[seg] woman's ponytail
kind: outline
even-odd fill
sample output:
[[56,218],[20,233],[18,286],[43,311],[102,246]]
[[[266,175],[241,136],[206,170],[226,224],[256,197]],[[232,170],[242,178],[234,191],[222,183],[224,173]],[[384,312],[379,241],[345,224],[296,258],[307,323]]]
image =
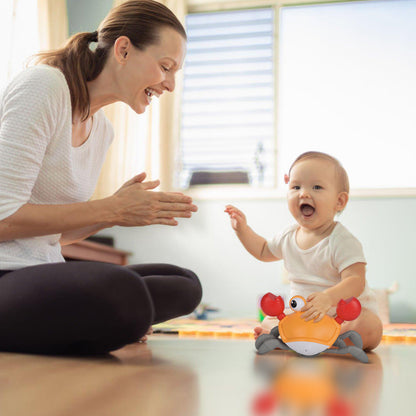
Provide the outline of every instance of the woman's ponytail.
[[82,120],[87,119],[90,113],[90,106],[87,82],[95,79],[101,72],[107,56],[108,48],[100,48],[99,43],[93,51],[90,46],[92,42],[98,42],[100,35],[96,32],[83,32],[73,35],[62,48],[47,52],[40,53],[35,56],[35,63],[49,65],[60,69],[63,73],[66,79],[70,91],[72,112],[79,111]]

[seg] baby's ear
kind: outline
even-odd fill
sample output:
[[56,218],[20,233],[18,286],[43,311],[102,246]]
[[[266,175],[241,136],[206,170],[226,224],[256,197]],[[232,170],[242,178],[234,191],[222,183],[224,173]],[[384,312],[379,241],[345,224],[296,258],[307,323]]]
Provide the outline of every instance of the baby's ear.
[[347,204],[348,200],[349,200],[349,196],[347,192],[342,192],[338,194],[337,207],[337,211],[339,212],[343,210]]
[[289,182],[289,175],[285,174],[284,177],[285,184],[288,184]]

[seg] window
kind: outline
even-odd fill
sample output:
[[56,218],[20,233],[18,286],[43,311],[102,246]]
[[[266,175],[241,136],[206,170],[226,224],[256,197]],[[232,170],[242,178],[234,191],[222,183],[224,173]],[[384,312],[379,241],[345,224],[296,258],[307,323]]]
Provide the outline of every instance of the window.
[[376,0],[333,2],[308,2],[291,0],[289,6],[280,6],[284,1],[276,0],[271,8],[194,13],[189,15],[186,23],[189,36],[188,54],[185,65],[180,154],[180,185],[185,188],[194,177],[202,174],[203,182],[217,182],[216,171],[230,171],[240,180],[245,171],[252,188],[276,186],[284,188],[283,177],[296,155],[308,150],[320,150],[338,157],[348,170],[352,189],[401,190],[414,194],[416,187],[416,169],[412,166],[416,150],[416,24],[416,0]]
[[2,0],[0,3],[0,36],[4,49],[0,57],[0,86],[3,86],[10,78],[23,69],[27,58],[35,53],[39,51],[39,44],[37,10],[38,5],[36,0]]
[[186,23],[188,38],[187,56],[184,68],[184,85],[181,134],[181,171],[179,180],[181,187],[187,187],[189,183],[248,183],[260,186],[273,186],[275,177],[274,75],[273,60],[273,24],[274,10],[269,8],[221,12],[188,14]]
[[279,47],[279,123],[278,128],[279,158],[278,169],[281,176],[288,169],[288,165],[297,155],[306,150],[321,150],[338,157],[348,171],[352,188],[416,188],[416,170],[413,165],[416,152],[416,23],[416,0],[390,0],[385,1],[367,1],[286,7],[280,8]]

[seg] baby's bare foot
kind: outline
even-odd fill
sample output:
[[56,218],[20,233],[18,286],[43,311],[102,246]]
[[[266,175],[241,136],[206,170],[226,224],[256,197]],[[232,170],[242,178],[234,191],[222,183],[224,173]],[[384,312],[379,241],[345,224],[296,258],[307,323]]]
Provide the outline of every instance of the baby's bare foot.
[[136,342],[140,342],[145,343],[147,341],[148,337],[147,335],[151,335],[153,333],[153,329],[154,328],[150,327],[147,332],[146,335],[145,335],[139,340]]
[[270,331],[261,327],[255,327],[254,330],[254,338],[257,339],[260,335],[265,334],[271,333],[270,332]]

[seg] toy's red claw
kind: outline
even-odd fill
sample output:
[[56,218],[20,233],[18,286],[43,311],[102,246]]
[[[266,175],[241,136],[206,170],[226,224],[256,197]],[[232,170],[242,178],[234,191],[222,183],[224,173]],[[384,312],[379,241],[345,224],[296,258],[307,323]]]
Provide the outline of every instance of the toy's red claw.
[[269,292],[262,297],[260,304],[261,308],[266,315],[271,316],[276,316],[280,321],[285,315],[283,314],[284,306],[284,302],[282,296],[276,296]]
[[358,299],[354,297],[344,300],[340,300],[337,306],[336,313],[337,311],[337,317],[336,319],[339,323],[339,320],[344,321],[351,321],[355,319],[360,315],[361,311],[361,305]]

